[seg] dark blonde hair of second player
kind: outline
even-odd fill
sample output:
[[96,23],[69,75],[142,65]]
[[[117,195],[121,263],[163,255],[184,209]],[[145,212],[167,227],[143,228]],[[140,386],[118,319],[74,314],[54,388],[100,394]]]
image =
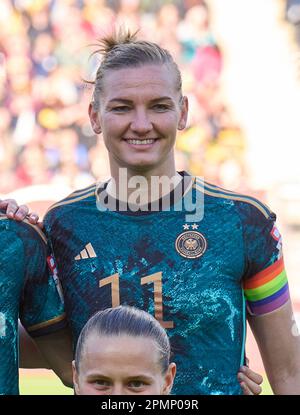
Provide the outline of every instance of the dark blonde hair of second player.
[[170,361],[170,342],[167,334],[158,321],[148,313],[135,307],[119,306],[120,307],[110,308],[98,312],[90,318],[83,328],[78,339],[75,355],[75,361],[76,369],[79,371],[80,362],[83,348],[87,338],[92,332],[100,336],[115,336],[126,335],[136,337],[141,337],[150,338],[154,340],[157,346],[159,353],[159,361],[163,375],[167,371]]

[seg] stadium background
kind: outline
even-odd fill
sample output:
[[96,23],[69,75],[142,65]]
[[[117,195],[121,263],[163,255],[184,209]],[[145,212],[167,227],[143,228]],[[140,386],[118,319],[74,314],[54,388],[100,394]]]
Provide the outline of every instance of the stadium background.
[[[103,180],[109,176],[107,157],[101,138],[97,141],[90,127],[87,112],[91,89],[82,79],[93,79],[99,58],[88,59],[94,47],[86,47],[116,24],[124,24],[132,29],[141,28],[140,37],[157,42],[171,51],[182,70],[184,90],[189,97],[191,110],[187,129],[178,136],[176,155],[178,168],[203,176],[209,181],[227,188],[256,196],[268,204],[278,215],[278,222],[283,236],[286,267],[288,271],[292,298],[298,320],[300,315],[300,284],[297,274],[300,264],[300,165],[299,161],[300,55],[300,0],[186,0],[178,1],[142,0],[0,0],[0,197],[12,197],[43,214],[50,203],[63,197],[75,189],[87,186],[95,180]],[[52,372],[44,370],[21,370],[21,394],[71,394],[72,390],[64,388]],[[265,373],[252,334],[248,331],[247,352],[252,369]],[[271,393],[269,386],[265,381],[263,393]]]

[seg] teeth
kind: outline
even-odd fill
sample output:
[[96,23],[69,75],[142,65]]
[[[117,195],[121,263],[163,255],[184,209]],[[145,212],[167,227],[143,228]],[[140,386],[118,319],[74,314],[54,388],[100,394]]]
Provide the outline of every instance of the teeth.
[[138,140],[132,139],[130,139],[126,141],[130,144],[139,145],[153,144],[155,140],[154,139]]

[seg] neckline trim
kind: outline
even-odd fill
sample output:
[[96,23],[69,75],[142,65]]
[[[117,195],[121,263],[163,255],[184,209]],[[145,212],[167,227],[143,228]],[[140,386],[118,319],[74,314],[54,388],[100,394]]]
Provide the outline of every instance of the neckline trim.
[[96,197],[97,206],[102,211],[110,211],[125,215],[135,216],[146,215],[169,210],[183,198],[192,188],[195,181],[195,178],[185,171],[179,171],[178,173],[183,178],[180,182],[171,192],[157,200],[144,205],[139,206],[135,204],[129,204],[126,202],[121,201],[108,194],[107,188],[109,180],[103,183],[97,188],[95,193]]

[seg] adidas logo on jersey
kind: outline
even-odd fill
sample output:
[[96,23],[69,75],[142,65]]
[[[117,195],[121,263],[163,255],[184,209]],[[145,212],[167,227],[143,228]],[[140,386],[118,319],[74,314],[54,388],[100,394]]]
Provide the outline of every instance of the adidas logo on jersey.
[[97,256],[93,248],[91,243],[88,243],[85,247],[75,258],[75,260],[78,260],[92,258],[96,258]]

